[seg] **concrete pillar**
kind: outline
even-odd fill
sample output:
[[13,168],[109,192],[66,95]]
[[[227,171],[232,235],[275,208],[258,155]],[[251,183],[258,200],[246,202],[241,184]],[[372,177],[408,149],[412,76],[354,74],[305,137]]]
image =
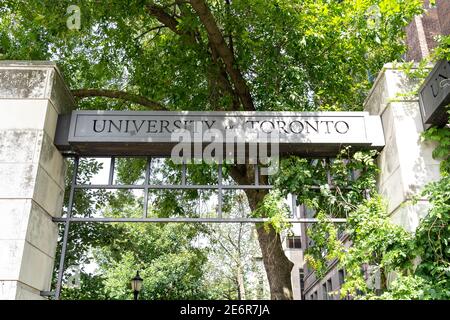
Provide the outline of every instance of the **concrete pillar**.
[[418,194],[428,182],[440,179],[439,166],[439,161],[432,159],[432,152],[436,144],[421,141],[421,134],[424,130],[420,113],[418,96],[407,95],[415,89],[416,83],[408,78],[403,72],[397,69],[391,64],[386,64],[375,81],[375,83],[364,104],[364,110],[373,115],[381,115],[386,144],[378,159],[378,164],[381,170],[378,182],[378,190],[388,202],[388,211],[394,222],[400,224],[410,231],[414,231],[418,225],[419,219],[427,215],[428,203],[427,199],[421,199],[415,206],[408,203],[412,196]]
[[49,291],[53,268],[58,234],[57,225],[50,220],[61,215],[63,202],[65,166],[63,158],[53,144],[58,115],[73,107],[74,101],[72,96],[55,64],[48,62],[1,61],[0,66],[0,299],[42,299],[40,291]]

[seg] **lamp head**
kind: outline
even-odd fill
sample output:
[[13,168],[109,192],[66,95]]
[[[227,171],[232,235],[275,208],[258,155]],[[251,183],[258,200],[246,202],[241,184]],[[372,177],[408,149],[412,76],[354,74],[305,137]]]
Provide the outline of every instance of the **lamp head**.
[[143,283],[143,279],[140,277],[139,272],[140,271],[137,271],[136,276],[132,279],[131,280],[131,284],[132,290],[136,292],[140,292],[142,288]]

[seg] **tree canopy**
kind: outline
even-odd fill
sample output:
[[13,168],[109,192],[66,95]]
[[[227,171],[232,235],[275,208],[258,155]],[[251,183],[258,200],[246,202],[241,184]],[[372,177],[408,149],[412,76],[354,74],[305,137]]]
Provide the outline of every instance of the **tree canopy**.
[[[3,59],[52,59],[59,63],[72,89],[118,90],[143,97],[156,104],[142,103],[144,107],[151,108],[161,105],[170,110],[305,110],[329,109],[356,110],[361,108],[371,81],[383,64],[400,58],[403,51],[402,29],[421,8],[419,0],[350,0],[306,0],[284,1],[273,0],[195,1],[80,1],[80,29],[68,30],[66,23],[73,13],[67,11],[72,1],[31,1],[7,0],[1,11],[1,51]],[[81,97],[95,95],[93,91],[80,91],[74,93]],[[113,92],[99,92],[100,96],[114,96]],[[111,104],[103,104],[105,108],[112,108]]]

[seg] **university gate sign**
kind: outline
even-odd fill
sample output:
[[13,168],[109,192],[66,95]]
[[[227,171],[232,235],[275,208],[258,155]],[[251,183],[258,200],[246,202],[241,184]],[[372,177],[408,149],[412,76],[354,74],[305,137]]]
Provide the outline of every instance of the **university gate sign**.
[[[108,155],[118,155],[173,156],[173,149],[178,143],[191,144],[212,144],[229,146],[227,154],[231,153],[235,155],[234,146],[239,145],[248,145],[265,143],[278,145],[280,154],[294,154],[311,157],[334,156],[344,145],[350,145],[357,149],[363,148],[380,150],[384,145],[384,137],[380,117],[370,115],[366,112],[175,112],[153,111],[146,112],[118,111],[74,111],[70,114],[60,117],[55,143],[62,152],[72,151],[78,154],[95,156]],[[193,156],[201,156],[194,151]]]

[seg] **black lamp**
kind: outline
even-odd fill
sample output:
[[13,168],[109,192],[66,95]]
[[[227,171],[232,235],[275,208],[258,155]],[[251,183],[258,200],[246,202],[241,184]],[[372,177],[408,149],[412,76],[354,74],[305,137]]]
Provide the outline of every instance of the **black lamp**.
[[137,271],[136,276],[132,279],[131,280],[131,287],[133,291],[134,295],[134,300],[138,300],[138,296],[140,291],[141,291],[143,283],[143,279],[140,277],[139,272],[140,271]]

